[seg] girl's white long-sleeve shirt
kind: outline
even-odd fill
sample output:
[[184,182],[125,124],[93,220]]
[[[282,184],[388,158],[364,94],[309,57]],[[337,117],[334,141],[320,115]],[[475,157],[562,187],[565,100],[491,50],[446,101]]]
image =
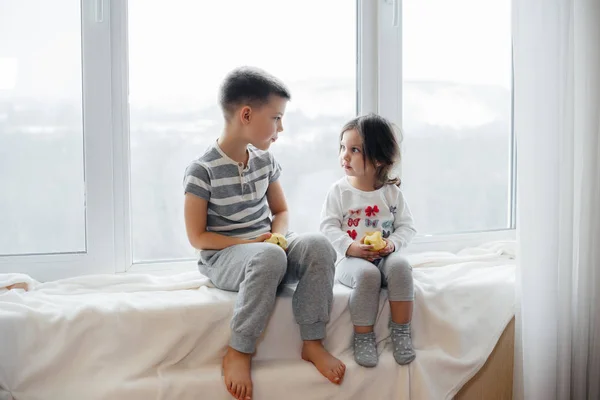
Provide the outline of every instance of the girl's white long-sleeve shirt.
[[383,237],[394,243],[395,251],[399,251],[408,245],[416,233],[412,215],[409,208],[399,187],[388,184],[375,191],[364,191],[354,188],[349,182],[346,176],[331,186],[321,212],[320,231],[327,237],[340,257],[345,257],[349,246],[355,241],[360,241],[365,234],[380,230]]

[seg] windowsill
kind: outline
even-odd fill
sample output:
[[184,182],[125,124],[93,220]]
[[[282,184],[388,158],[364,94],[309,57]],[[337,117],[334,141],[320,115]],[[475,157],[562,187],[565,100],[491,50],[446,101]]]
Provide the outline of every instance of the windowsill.
[[478,246],[488,242],[501,241],[516,241],[516,229],[506,229],[493,231],[458,234],[419,236],[416,237],[407,249],[407,253],[418,253],[428,251],[440,251],[457,252],[465,248]]
[[[507,230],[503,230],[484,232],[445,235],[417,236],[406,250],[407,252],[412,254],[429,251],[437,251],[456,252],[469,247],[475,247],[482,244],[495,241],[512,241],[516,240],[516,230],[511,229]],[[125,273],[133,274],[170,275],[197,271],[197,262],[194,260],[182,260],[180,261],[168,261],[155,263],[135,264],[130,267]]]
[[189,272],[198,271],[197,262],[193,260],[184,260],[180,261],[169,261],[157,263],[137,264],[132,265],[124,274],[139,274],[162,275],[171,275]]

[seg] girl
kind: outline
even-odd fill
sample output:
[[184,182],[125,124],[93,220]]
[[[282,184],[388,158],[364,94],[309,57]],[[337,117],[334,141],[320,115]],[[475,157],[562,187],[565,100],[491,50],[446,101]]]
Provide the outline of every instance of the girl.
[[[400,149],[391,124],[381,116],[371,114],[354,119],[345,125],[340,136],[339,161],[346,175],[331,187],[322,211],[320,230],[329,238],[341,259],[337,266],[336,277],[341,283],[354,289],[350,298],[350,311],[354,327],[354,357],[358,364],[367,367],[373,367],[379,362],[373,328],[377,314],[381,285],[387,285],[391,311],[390,325],[394,359],[402,366],[413,361],[416,355],[412,346],[410,324],[412,314],[413,296],[412,268],[400,251],[407,246],[416,233],[410,211],[399,188],[401,180],[390,177],[390,171],[400,159]],[[380,231],[385,247],[376,251],[381,246],[364,244],[365,235]]]

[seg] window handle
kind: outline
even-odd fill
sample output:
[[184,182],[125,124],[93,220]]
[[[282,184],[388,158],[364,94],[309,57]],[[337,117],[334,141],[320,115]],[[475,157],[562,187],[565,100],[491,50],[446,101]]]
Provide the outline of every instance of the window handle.
[[96,23],[102,23],[104,20],[104,0],[95,0],[95,19]]
[[383,1],[387,4],[391,4],[392,6],[392,26],[394,27],[398,27],[399,25],[400,17],[400,13],[401,1],[403,0],[385,0]]

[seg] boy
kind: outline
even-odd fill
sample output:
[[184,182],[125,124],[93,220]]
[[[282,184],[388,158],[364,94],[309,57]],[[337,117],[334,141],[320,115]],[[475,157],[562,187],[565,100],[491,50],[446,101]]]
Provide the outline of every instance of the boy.
[[[267,150],[283,130],[282,119],[287,103],[291,97],[286,87],[277,79],[261,70],[247,67],[234,70],[225,78],[220,91],[220,103],[225,121],[225,127],[220,137],[199,159],[190,164],[185,173],[185,219],[187,235],[192,246],[200,250],[199,269],[218,288],[238,292],[231,324],[232,336],[222,363],[226,388],[237,400],[252,399],[252,386],[250,368],[258,337],[262,334],[274,306],[277,289],[280,283],[299,281],[291,304],[303,341],[302,358],[314,364],[320,373],[336,384],[341,384],[345,371],[345,365],[326,351],[322,344],[331,307],[336,253],[325,237],[319,234],[294,235],[288,233],[288,209],[279,179],[281,167]],[[286,251],[274,244],[264,242],[273,232],[287,235],[289,245]]]

